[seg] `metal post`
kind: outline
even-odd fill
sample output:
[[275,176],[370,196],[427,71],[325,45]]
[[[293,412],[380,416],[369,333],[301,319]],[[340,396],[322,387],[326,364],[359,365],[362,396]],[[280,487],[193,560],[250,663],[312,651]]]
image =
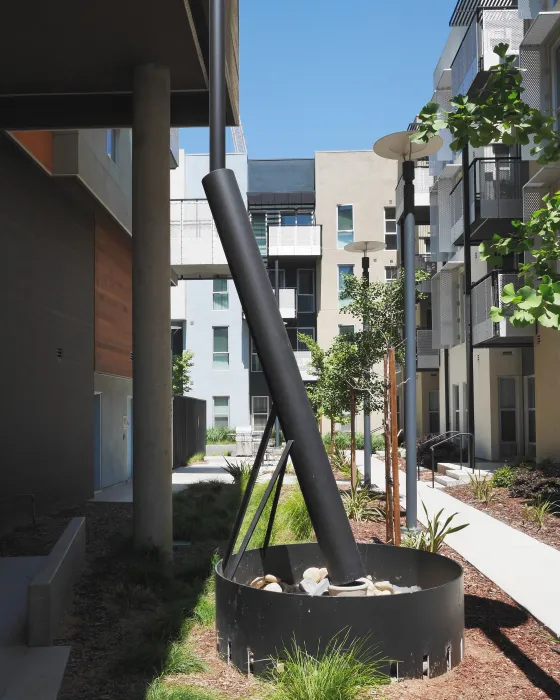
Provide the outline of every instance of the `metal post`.
[[473,435],[472,441],[473,449],[468,450],[469,468],[474,469],[474,437],[475,433],[474,414],[474,375],[472,333],[472,315],[471,292],[472,282],[471,265],[470,218],[470,199],[469,162],[469,149],[468,145],[463,148],[462,157],[463,190],[464,270],[465,296],[466,366],[467,400],[467,424],[464,431]]
[[[450,385],[449,378],[449,351],[446,347],[444,350],[444,380],[445,402],[445,432],[449,432],[451,430],[450,415],[450,394],[449,389]],[[440,431],[441,429],[441,420],[440,422]]]
[[[278,306],[280,306],[279,291],[279,262],[277,257],[275,263],[275,293]],[[275,445],[277,449],[280,447],[280,425],[278,415],[275,422]]]
[[[369,488],[371,485],[371,420],[370,411],[369,394],[366,392],[364,403],[364,487]],[[362,277],[369,286],[369,257],[365,254],[362,258]],[[363,326],[364,331],[368,329],[367,320],[364,319]]]
[[406,526],[409,531],[417,530],[417,488],[416,473],[417,469],[416,446],[417,439],[416,420],[416,292],[415,269],[415,229],[414,206],[414,161],[404,161],[403,166],[404,192],[404,217],[403,254],[404,268],[405,358],[405,432],[406,454]]
[[210,0],[210,83],[211,87],[209,99],[210,151],[210,171],[225,168],[226,164],[226,85],[225,70],[226,66],[225,49],[225,9],[224,0]]

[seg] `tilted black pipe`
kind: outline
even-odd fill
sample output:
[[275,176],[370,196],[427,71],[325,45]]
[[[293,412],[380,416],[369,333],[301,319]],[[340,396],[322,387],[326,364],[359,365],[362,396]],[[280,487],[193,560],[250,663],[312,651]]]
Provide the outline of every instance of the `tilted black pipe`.
[[364,569],[337,486],[281,315],[271,284],[264,265],[234,173],[228,169],[217,169],[205,176],[202,182],[236,287],[286,439],[293,440],[292,459],[304,499],[332,582],[338,584],[350,583],[365,575]]

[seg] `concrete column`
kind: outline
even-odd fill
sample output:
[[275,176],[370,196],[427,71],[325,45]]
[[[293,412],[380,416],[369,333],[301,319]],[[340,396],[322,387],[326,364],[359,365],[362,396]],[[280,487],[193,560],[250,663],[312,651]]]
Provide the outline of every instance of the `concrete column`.
[[169,166],[170,128],[170,78],[168,69],[153,65],[145,65],[134,70],[134,100],[132,168],[133,311],[133,413],[134,417],[133,454],[134,541],[137,547],[157,547],[170,558],[172,552],[172,429],[170,329],[170,180]]

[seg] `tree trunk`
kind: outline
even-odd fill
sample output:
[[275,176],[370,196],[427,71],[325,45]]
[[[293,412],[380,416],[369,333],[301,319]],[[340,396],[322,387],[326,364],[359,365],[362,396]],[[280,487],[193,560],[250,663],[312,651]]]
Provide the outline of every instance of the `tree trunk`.
[[355,391],[352,387],[350,390],[350,417],[351,439],[351,443],[350,447],[351,451],[351,483],[352,489],[357,489],[357,477],[356,454],[355,431],[356,398]]
[[330,422],[330,432],[331,438],[330,451],[331,459],[334,455],[335,432],[335,423],[333,418],[331,415]]

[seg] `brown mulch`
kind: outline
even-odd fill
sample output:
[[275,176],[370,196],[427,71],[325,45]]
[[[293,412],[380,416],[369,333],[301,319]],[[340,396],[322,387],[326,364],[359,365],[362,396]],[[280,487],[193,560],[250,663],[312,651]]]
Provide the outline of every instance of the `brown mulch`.
[[524,504],[528,502],[526,498],[510,497],[507,488],[494,488],[495,499],[488,504],[477,500],[473,495],[469,484],[458,486],[453,486],[447,491],[451,496],[480,510],[514,528],[560,551],[560,517],[553,515],[548,517],[541,531],[532,523],[524,520]]
[[[112,590],[119,581],[119,571],[114,565],[114,549],[132,533],[132,504],[89,504],[50,518],[40,518],[36,528],[23,528],[1,539],[0,552],[5,556],[48,553],[71,516],[86,515],[88,547],[86,567],[74,591],[74,598],[65,620],[59,643],[72,645],[71,654],[59,700],[143,700],[147,686],[153,675],[131,671],[123,674],[115,672],[115,659],[119,657],[132,632],[140,630],[146,620],[130,617],[122,621],[111,607]],[[535,619],[531,617],[502,591],[449,548],[445,547],[442,553],[460,562],[464,569],[466,627],[465,634],[465,657],[462,663],[448,674],[432,680],[406,681],[391,686],[384,691],[389,700],[534,700],[542,698],[560,698],[560,646]],[[214,628],[197,628],[192,638],[196,651],[211,668],[208,673],[168,677],[170,684],[196,685],[235,700],[245,700],[261,695],[262,684],[252,678],[243,677],[216,657]],[[385,542],[385,523],[352,523],[353,535],[361,542]],[[184,550],[178,556],[189,556]]]
[[[385,692],[388,698],[395,700],[533,700],[544,698],[560,698],[560,644],[554,642],[547,630],[488,579],[450,548],[444,545],[442,553],[460,563],[464,570],[465,604],[465,656],[463,662],[449,673],[434,679],[405,681],[393,685]],[[356,540],[364,542],[385,542],[385,522],[372,523],[351,523]]]

